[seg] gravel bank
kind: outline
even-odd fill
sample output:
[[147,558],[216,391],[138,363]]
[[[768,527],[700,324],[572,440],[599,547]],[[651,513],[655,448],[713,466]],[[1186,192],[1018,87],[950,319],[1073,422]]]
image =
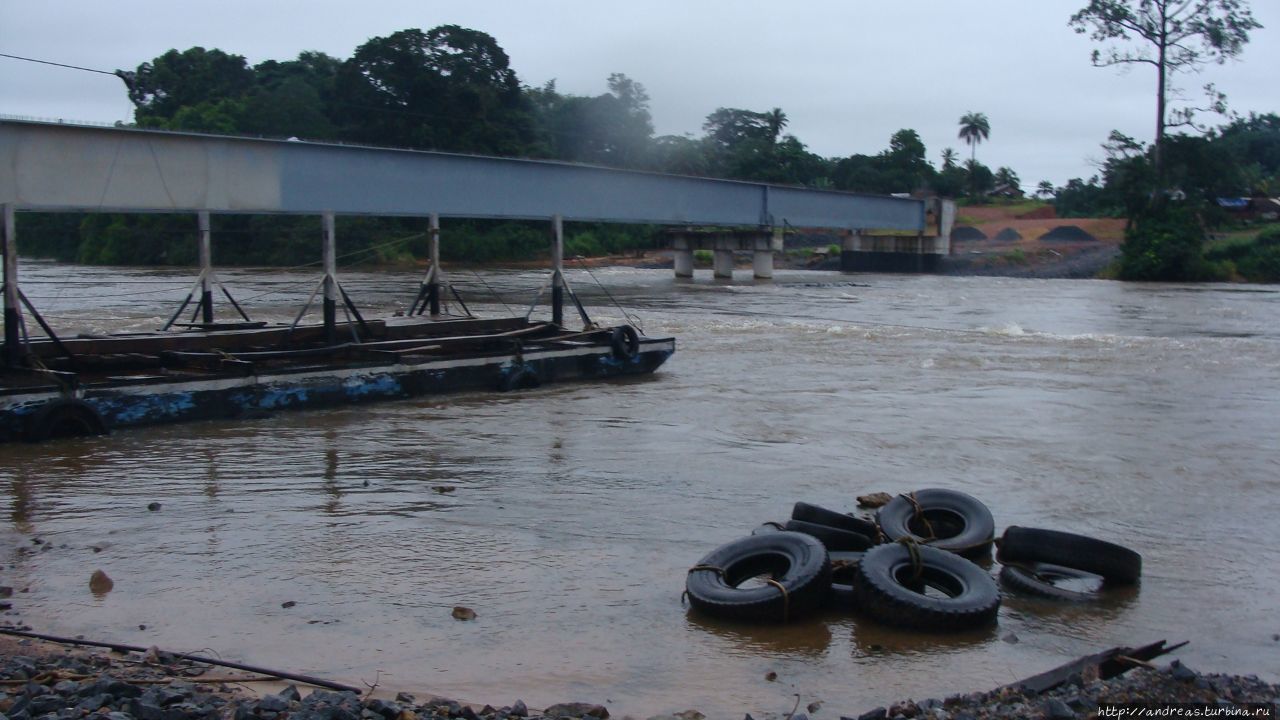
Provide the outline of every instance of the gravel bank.
[[888,720],[912,718],[927,720],[1043,719],[1066,720],[1098,717],[1100,703],[1133,703],[1156,706],[1173,703],[1200,703],[1212,706],[1230,706],[1242,703],[1280,703],[1280,685],[1266,683],[1255,676],[1239,676],[1198,673],[1175,660],[1166,666],[1150,669],[1140,668],[1111,679],[1088,682],[1077,676],[1067,683],[1046,693],[1029,696],[1012,688],[950,697],[943,700],[904,701],[857,715],[845,716],[859,720]]
[[[181,660],[154,650],[127,654],[92,652],[34,641],[8,639],[0,645],[0,720],[319,720],[479,720],[608,718],[607,708],[589,703],[562,703],[538,711],[517,700],[509,706],[479,708],[450,699],[397,694],[301,690],[292,685],[268,693],[248,676]],[[1253,677],[1200,674],[1175,661],[1162,668],[1138,669],[1111,680],[1088,682],[1079,677],[1047,693],[1033,696],[1009,689],[919,701],[907,700],[864,712],[832,707],[801,708],[789,720],[896,720],[900,719],[971,720],[1027,718],[1095,718],[1100,703],[1204,703],[1212,706],[1280,702],[1280,686]],[[648,720],[702,720],[702,714],[692,710],[673,716],[657,716]],[[763,720],[789,716],[761,715]]]

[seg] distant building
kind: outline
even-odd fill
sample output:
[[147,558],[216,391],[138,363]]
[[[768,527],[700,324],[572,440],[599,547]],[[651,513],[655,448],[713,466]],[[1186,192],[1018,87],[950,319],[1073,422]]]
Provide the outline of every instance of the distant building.
[[987,193],[987,197],[994,197],[1014,199],[1021,199],[1024,195],[1023,191],[1015,185],[1007,184],[999,184]]

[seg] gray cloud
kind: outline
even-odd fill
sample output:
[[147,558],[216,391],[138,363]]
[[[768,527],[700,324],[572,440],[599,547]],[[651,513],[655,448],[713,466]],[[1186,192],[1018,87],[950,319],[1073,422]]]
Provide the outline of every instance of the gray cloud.
[[[1149,141],[1154,120],[1154,74],[1139,68],[1127,74],[1089,66],[1090,41],[1067,28],[1067,19],[1085,0],[895,0],[815,0],[785,3],[750,0],[648,0],[639,4],[572,0],[470,2],[462,0],[339,2],[335,0],[226,1],[200,4],[154,0],[58,0],[42,3],[8,3],[0,23],[0,52],[104,69],[131,68],[172,48],[213,47],[246,56],[250,62],[291,58],[304,49],[345,57],[368,38],[405,28],[454,23],[492,33],[508,53],[523,83],[536,86],[554,78],[561,93],[603,93],[608,74],[621,71],[647,86],[658,133],[699,135],[704,117],[719,106],[764,110],[779,106],[790,116],[789,130],[820,155],[831,156],[881,152],[893,131],[909,127],[919,132],[935,165],[944,146],[968,153],[956,136],[958,117],[970,110],[988,114],[992,137],[978,148],[978,158],[992,167],[1009,165],[1030,185],[1047,178],[1057,184],[1096,172],[1089,163],[1112,128]],[[0,113],[108,122],[131,119],[122,83],[114,78],[0,58]],[[1278,111],[1273,70],[1280,66],[1280,45],[1270,39],[1280,21],[1280,8],[1273,2],[1254,2],[1253,11],[1265,28],[1255,33],[1241,60],[1180,80],[1189,90],[1216,81],[1235,111]]]

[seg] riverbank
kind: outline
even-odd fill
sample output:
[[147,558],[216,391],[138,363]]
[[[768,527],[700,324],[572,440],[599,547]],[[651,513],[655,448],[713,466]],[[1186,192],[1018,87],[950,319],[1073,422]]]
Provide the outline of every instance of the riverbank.
[[[608,707],[589,702],[567,702],[532,710],[521,699],[500,707],[470,705],[451,699],[373,686],[362,692],[285,685],[269,677],[235,672],[175,657],[154,647],[143,654],[86,649],[26,638],[0,637],[0,714],[10,720],[69,720],[88,716],[117,720],[297,719],[302,720],[421,720],[608,719]],[[1265,703],[1273,710],[1280,699],[1280,685],[1266,683],[1255,676],[1200,674],[1176,660],[1162,667],[1142,667],[1113,679],[1089,681],[1078,675],[1051,691],[1037,695],[1007,688],[937,699],[902,700],[864,711],[813,704],[784,713],[760,713],[761,719],[817,720],[821,718],[969,720],[1039,718],[1069,719],[1097,717],[1103,704],[1122,704],[1158,707],[1176,703],[1192,703],[1218,709],[1249,703]],[[649,720],[700,720],[706,716],[694,708],[677,714],[652,716]]]

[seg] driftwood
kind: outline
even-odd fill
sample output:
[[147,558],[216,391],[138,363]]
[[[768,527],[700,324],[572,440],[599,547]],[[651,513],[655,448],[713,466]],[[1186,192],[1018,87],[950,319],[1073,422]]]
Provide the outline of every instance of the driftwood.
[[1048,671],[1024,679],[1003,687],[998,690],[1016,690],[1028,695],[1042,694],[1067,682],[1075,676],[1091,679],[1109,679],[1117,676],[1136,666],[1150,667],[1149,660],[1174,651],[1186,645],[1186,641],[1168,647],[1162,640],[1151,644],[1135,648],[1118,647],[1080,658]]
[[[286,680],[290,680],[328,689],[361,693],[362,689],[347,685],[305,675],[280,671],[229,661],[178,652],[160,651],[167,656],[199,663],[230,668]],[[118,652],[147,652],[149,648],[112,643],[62,637],[0,627],[0,634],[37,639],[62,644],[105,648]],[[246,679],[237,679],[236,682],[244,682]],[[192,677],[182,679],[192,681]]]

